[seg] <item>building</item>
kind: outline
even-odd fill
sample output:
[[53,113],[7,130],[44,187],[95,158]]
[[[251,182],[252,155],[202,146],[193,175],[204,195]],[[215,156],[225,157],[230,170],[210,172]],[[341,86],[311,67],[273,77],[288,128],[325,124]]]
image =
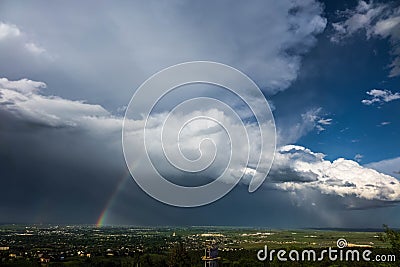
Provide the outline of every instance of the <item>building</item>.
[[41,257],[40,260],[41,263],[49,263],[50,262],[50,258],[45,257]]

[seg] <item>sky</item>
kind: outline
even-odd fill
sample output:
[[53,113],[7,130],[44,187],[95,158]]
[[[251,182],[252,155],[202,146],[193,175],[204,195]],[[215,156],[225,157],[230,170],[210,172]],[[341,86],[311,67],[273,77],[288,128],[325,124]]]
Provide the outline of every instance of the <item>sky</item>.
[[[0,0],[0,223],[41,223],[123,225],[232,225],[283,228],[318,227],[380,227],[384,224],[400,228],[400,77],[400,5],[394,1],[317,1],[311,0],[253,1],[122,1],[117,3],[108,1],[14,1]],[[216,86],[201,84],[183,86],[172,91],[160,100],[148,118],[151,125],[149,154],[159,172],[174,183],[192,186],[212,181],[227,169],[229,174],[223,182],[229,185],[245,174],[237,185],[224,197],[207,205],[191,208],[176,207],[159,202],[144,192],[132,178],[125,162],[121,141],[124,116],[132,96],[149,77],[169,66],[190,61],[212,61],[232,66],[247,75],[258,85],[272,110],[275,126],[268,134],[276,134],[276,150],[269,174],[259,189],[251,193],[247,190],[257,162],[256,155],[261,149],[259,130],[266,122],[257,122],[247,105],[230,92]],[[241,155],[247,146],[230,146],[225,132],[216,125],[203,122],[195,123],[183,131],[179,146],[190,160],[217,152],[211,167],[202,172],[189,174],[177,169],[166,160],[157,137],[168,114],[172,124],[171,129],[197,115],[215,117],[229,129],[238,129],[244,125],[212,105],[198,104],[186,106],[179,112],[172,112],[184,100],[206,96],[227,103],[244,122],[250,146],[250,163],[244,166],[235,161],[227,168],[227,156],[232,148]],[[142,142],[140,135],[145,118],[136,113],[124,123],[130,134],[135,137],[130,145],[136,161],[131,163],[140,168],[145,155],[138,148]],[[244,96],[258,114],[269,114],[257,96],[245,90]],[[215,146],[198,147],[202,138],[213,137]],[[142,173],[153,179],[151,169],[141,168]],[[144,92],[145,101],[157,97],[150,92]]]

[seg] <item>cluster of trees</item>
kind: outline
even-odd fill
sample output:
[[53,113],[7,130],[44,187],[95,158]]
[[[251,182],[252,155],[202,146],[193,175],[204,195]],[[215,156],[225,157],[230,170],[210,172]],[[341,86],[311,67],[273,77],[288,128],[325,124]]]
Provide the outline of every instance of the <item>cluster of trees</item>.
[[399,261],[400,263],[400,231],[398,231],[391,229],[386,225],[383,225],[384,229],[384,234],[382,234],[380,235],[380,239],[385,242],[389,242],[391,246],[391,252],[395,254],[396,256],[397,261]]

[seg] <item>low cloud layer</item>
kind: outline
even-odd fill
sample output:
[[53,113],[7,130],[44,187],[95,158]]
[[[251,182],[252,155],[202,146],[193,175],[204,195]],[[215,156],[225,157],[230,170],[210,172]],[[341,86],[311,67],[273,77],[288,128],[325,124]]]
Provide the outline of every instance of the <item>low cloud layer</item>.
[[[393,177],[362,166],[353,160],[338,159],[332,162],[325,160],[323,154],[313,152],[304,147],[291,145],[284,145],[277,150],[274,163],[269,176],[269,181],[264,184],[267,188],[274,188],[280,190],[294,192],[305,192],[311,190],[324,194],[370,201],[367,206],[391,204],[400,200],[400,182]],[[5,115],[14,117],[13,121],[19,121],[25,124],[34,124],[60,130],[67,134],[72,130],[80,136],[102,142],[114,152],[121,150],[120,138],[122,122],[122,118],[114,116],[101,106],[77,101],[73,101],[53,96],[44,96],[40,94],[40,89],[45,87],[44,83],[27,80],[13,81],[1,79],[2,85],[0,89],[0,112]],[[180,145],[184,154],[192,159],[199,157],[199,145],[204,137],[210,137],[215,142],[218,154],[210,168],[196,176],[197,182],[206,182],[218,176],[227,166],[226,155],[230,154],[230,149],[226,134],[218,125],[213,126],[208,122],[200,122],[189,126],[183,133]],[[158,142],[155,134],[153,141],[148,149],[159,171],[179,183],[192,184],[182,172],[178,171],[165,160],[160,142]],[[185,121],[192,116],[197,115],[211,115],[226,124],[230,124],[228,128],[234,129],[239,126],[223,113],[217,110],[209,109],[187,114],[174,114],[173,122]],[[251,156],[260,149],[259,132],[257,125],[249,123],[246,127],[251,142]],[[247,183],[252,174],[252,166],[257,163],[255,158],[251,158],[248,166],[235,165],[229,170],[232,176],[246,168],[243,182]],[[149,122],[154,133],[161,131],[165,114],[160,113],[151,117]],[[139,121],[128,121],[128,126],[133,135],[136,131],[142,131],[139,126],[145,122]],[[330,123],[330,119],[319,119],[314,115],[309,115],[305,117],[313,117],[312,121],[315,128],[320,124],[325,125]],[[202,146],[201,154],[211,154],[215,152],[215,146]],[[92,151],[85,151],[90,155],[98,153],[94,146]],[[359,201],[357,205],[351,208],[363,208],[363,202]],[[84,159],[80,168],[85,168],[86,164]],[[53,140],[58,143],[63,140]],[[143,142],[139,138],[136,142]],[[174,145],[172,141],[168,145]],[[113,158],[110,162],[112,166]]]
[[[89,104],[82,101],[74,101],[55,96],[45,96],[40,94],[40,90],[47,87],[45,83],[24,79],[16,81],[10,81],[5,78],[0,78],[0,103],[2,112],[6,112],[13,115],[17,118],[26,122],[40,124],[49,127],[76,127],[84,129],[102,132],[102,128],[113,131],[120,128],[121,124],[121,118],[114,118],[109,112],[99,105]],[[99,126],[99,129],[94,128]]]

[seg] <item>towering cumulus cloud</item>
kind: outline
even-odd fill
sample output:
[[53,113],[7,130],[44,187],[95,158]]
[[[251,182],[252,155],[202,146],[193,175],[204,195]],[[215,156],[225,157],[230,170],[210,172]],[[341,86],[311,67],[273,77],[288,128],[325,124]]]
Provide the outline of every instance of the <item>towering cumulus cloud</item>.
[[362,199],[388,203],[400,201],[400,183],[395,177],[380,173],[376,170],[361,166],[357,162],[341,158],[331,162],[324,159],[324,155],[320,153],[315,153],[304,147],[291,145],[287,145],[279,149],[276,155],[275,166],[271,172],[271,178],[277,188],[288,191],[295,191],[309,189],[317,190],[324,194],[337,195],[342,197],[353,196]]

